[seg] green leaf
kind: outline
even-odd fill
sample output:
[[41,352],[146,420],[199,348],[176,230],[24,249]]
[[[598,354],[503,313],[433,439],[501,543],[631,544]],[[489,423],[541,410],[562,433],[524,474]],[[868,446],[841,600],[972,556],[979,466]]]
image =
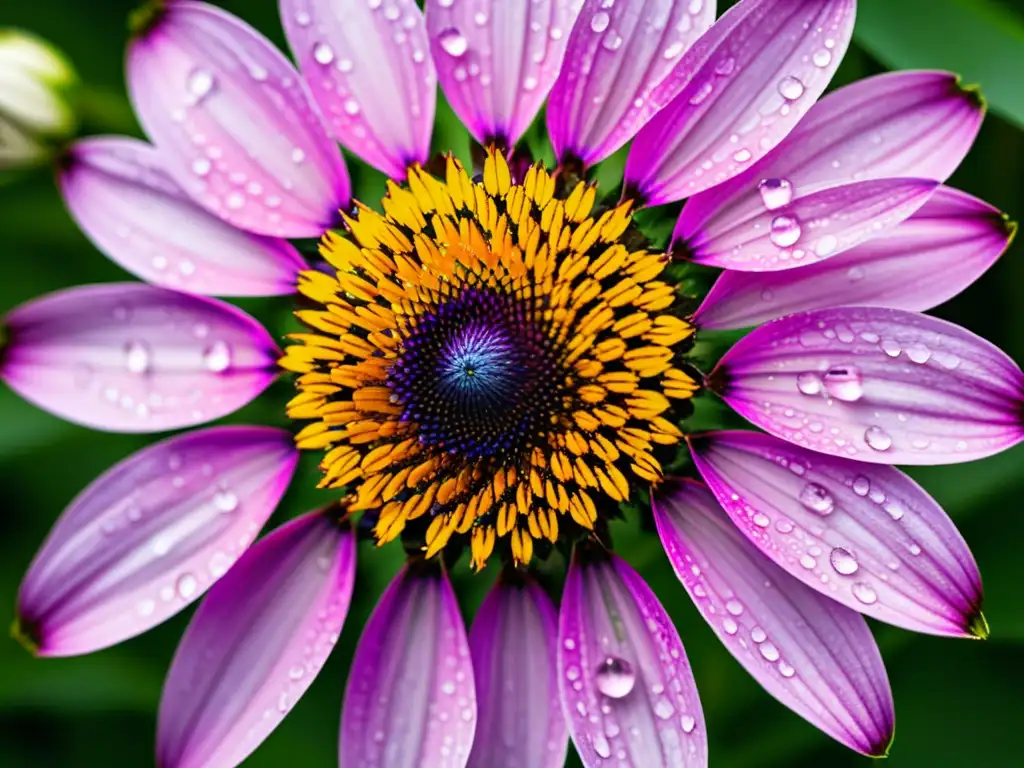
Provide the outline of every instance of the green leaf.
[[1024,20],[1008,8],[992,0],[860,0],[855,31],[855,40],[888,67],[898,69],[941,68],[959,73],[968,84],[978,83],[993,111],[1024,127],[1024,81],[1020,78],[1024,68]]

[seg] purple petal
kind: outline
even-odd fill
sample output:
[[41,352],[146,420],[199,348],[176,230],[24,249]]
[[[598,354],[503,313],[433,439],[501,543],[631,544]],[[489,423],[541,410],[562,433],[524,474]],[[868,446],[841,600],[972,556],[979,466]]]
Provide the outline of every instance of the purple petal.
[[568,734],[558,698],[556,649],[557,637],[557,615],[552,601],[536,582],[512,583],[503,578],[487,596],[478,611],[469,634],[479,711],[477,729],[468,765],[474,768],[517,768],[524,765],[533,768],[560,768],[564,765],[568,743]]
[[838,90],[815,105],[788,138],[776,150],[749,171],[687,202],[679,227],[692,232],[708,227],[716,230],[769,209],[785,213],[790,202],[828,188],[853,182],[889,178],[920,178],[944,181],[955,169],[971,147],[985,110],[976,90],[962,87],[954,74],[934,71],[893,72],[860,81]]
[[220,427],[192,432],[157,443],[127,458],[96,479],[63,512],[31,565],[19,591],[18,610],[22,633],[46,656],[67,656],[98,650],[134,636],[166,620],[196,599],[231,566],[270,516],[289,483],[298,458],[291,436],[286,431],[262,427]]
[[587,165],[599,162],[627,142],[665,104],[684,86],[685,81],[672,74],[682,56],[713,23],[715,0],[626,0],[613,4],[600,0],[586,0],[570,35],[563,67],[549,97],[547,108],[547,125],[556,156],[561,160],[574,156]]
[[743,416],[772,434],[814,450],[881,464],[939,464],[969,461],[996,453],[1020,442],[1024,376],[1011,358],[990,343],[951,323],[916,313],[880,308],[841,308],[791,315],[757,328],[737,343],[724,357],[710,379],[729,404]]
[[503,0],[482,0],[453,3],[447,0],[426,0],[426,17],[434,59],[444,93],[456,113],[480,143],[496,140],[507,146],[514,146],[535,116],[559,73],[569,36],[582,0],[536,0],[528,3]]
[[627,187],[637,190],[641,199],[655,205],[689,197],[741,173],[781,142],[825,90],[844,54],[852,35],[856,0],[821,0],[813,3],[790,0],[744,0],[723,16],[679,64],[677,73],[688,85],[640,131],[630,153],[625,173]]
[[77,287],[48,294],[12,310],[5,321],[8,338],[0,368],[0,377],[26,400],[67,420],[101,430],[120,432],[157,432],[199,424],[233,412],[259,395],[274,378],[279,351],[268,333],[252,317],[223,302],[136,283],[111,283]]
[[682,249],[688,258],[697,263],[734,270],[755,272],[793,269],[844,252],[894,227],[918,210],[940,185],[936,181],[921,179],[882,179],[854,183],[822,190],[796,200],[783,211],[774,211],[759,207],[744,218],[719,217],[697,228],[691,228],[692,222],[684,216],[680,218],[673,234],[673,247]]
[[941,187],[917,212],[890,231],[837,256],[794,270],[764,273],[724,271],[694,316],[700,328],[721,330],[750,327],[787,314],[842,305],[862,305],[924,311],[945,302],[969,286],[995,262],[1011,241],[1016,227],[995,208],[967,194],[948,187]]
[[349,205],[350,187],[344,164],[295,68],[265,38],[241,20],[205,3],[181,1],[167,4],[157,22],[145,34],[131,41],[127,57],[127,83],[137,114],[149,137],[164,155],[168,172],[195,201],[227,222],[250,231],[282,237],[318,237],[339,219],[338,210]]
[[338,140],[368,163],[395,178],[404,179],[407,165],[422,162],[428,160],[436,97],[436,76],[423,16],[414,0],[390,0],[385,4],[363,0],[279,0],[282,21],[288,41],[313,94]]
[[431,564],[408,566],[398,575],[381,598],[361,636],[351,668],[343,707],[339,751],[341,765],[367,768],[429,764],[432,768],[461,768],[466,765],[473,742],[477,713],[472,664],[462,618],[448,576]]
[[897,469],[818,454],[789,444],[762,433],[735,431],[714,433],[692,440],[694,462],[732,521],[760,551],[805,584],[861,613],[914,631],[957,636],[970,635],[980,616],[981,579],[971,553],[951,520],[925,491]]
[[707,744],[702,709],[687,658],[675,627],[652,591],[629,565],[615,555],[585,563],[577,552],[568,572],[559,619],[559,683],[563,709],[578,753],[588,768],[604,765],[604,760],[615,754],[621,764],[636,766],[707,766]]
[[337,509],[328,509],[292,520],[253,545],[213,589],[197,610],[176,652],[162,694],[157,741],[157,764],[179,768],[238,765],[273,731],[312,683],[336,642],[348,610],[355,574],[355,538],[350,529],[336,520]]
[[705,487],[691,481],[669,482],[655,494],[652,506],[660,535],[674,570],[700,612],[727,649],[769,693],[823,731],[855,751],[879,757],[887,752],[894,730],[893,701],[883,661],[868,626],[860,616],[783,573],[740,534]]
[[231,296],[257,296],[294,293],[298,272],[307,266],[293,246],[283,240],[246,233],[217,218],[192,201],[168,174],[157,150],[146,143],[126,137],[101,137],[81,140],[72,146],[61,166],[59,180],[65,202],[78,223],[97,247],[121,266],[150,283],[201,294]]

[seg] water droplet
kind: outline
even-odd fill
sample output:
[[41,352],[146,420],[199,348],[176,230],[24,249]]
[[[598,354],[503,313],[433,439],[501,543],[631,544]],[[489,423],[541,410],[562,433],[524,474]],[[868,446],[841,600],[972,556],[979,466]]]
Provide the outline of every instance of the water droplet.
[[847,272],[846,277],[851,282],[856,282],[861,280],[865,277],[865,273],[864,269],[858,266],[853,266]]
[[441,686],[441,690],[444,694],[449,695],[454,695],[456,688],[454,682],[450,680],[444,681]]
[[877,594],[871,586],[863,582],[858,582],[852,585],[851,590],[855,598],[862,603],[870,605],[877,601]]
[[293,149],[291,154],[291,158],[294,163],[299,164],[305,160],[306,156],[304,151],[300,148],[297,147]]
[[883,452],[889,450],[892,446],[893,442],[891,436],[881,428],[877,426],[871,426],[865,432],[864,437],[865,441],[869,447],[876,451]]
[[812,372],[805,372],[798,375],[796,380],[798,391],[805,395],[812,396],[820,394],[822,387],[822,382],[818,375]]
[[862,497],[866,496],[869,492],[871,488],[870,480],[866,477],[862,475],[859,475],[854,478],[852,485],[853,492]]
[[680,720],[680,724],[682,728],[685,733],[690,733],[694,730],[696,723],[695,718],[689,715],[683,715]]
[[916,543],[911,545],[907,548],[911,554],[916,556],[920,554],[922,550]]
[[222,512],[232,512],[239,506],[239,498],[233,493],[229,491],[223,491],[215,494],[213,501],[215,507]]
[[187,573],[180,576],[177,582],[177,591],[180,597],[184,599],[188,599],[196,594],[198,587],[198,583],[196,579],[192,574]]
[[889,501],[884,507],[884,508],[892,520],[898,521],[904,517],[905,511],[902,506],[895,502]]
[[759,644],[765,641],[767,637],[767,635],[763,629],[758,626],[754,626],[751,631],[751,638],[753,642]]
[[197,103],[210,93],[214,86],[215,80],[212,74],[202,69],[195,69],[190,73],[187,83],[187,89],[192,98],[193,103]]
[[670,718],[675,712],[674,706],[665,698],[661,698],[656,703],[653,709],[655,715],[664,720]]
[[863,379],[859,369],[849,364],[849,366],[830,368],[823,376],[824,386],[829,395],[838,400],[846,402],[855,402],[863,396]]
[[800,224],[794,217],[783,215],[779,215],[774,218],[771,223],[771,227],[770,238],[772,243],[781,248],[785,248],[793,245],[800,239],[802,232]]
[[145,373],[149,369],[150,363],[150,355],[148,347],[143,342],[129,342],[125,348],[125,363],[128,371],[132,373],[141,374]]
[[916,364],[924,364],[930,359],[932,355],[931,351],[924,345],[920,343],[913,343],[907,347],[905,351],[908,358]]
[[573,650],[577,647],[575,641],[571,638],[566,638],[563,644],[566,650]]
[[830,493],[822,486],[816,483],[811,482],[806,484],[801,491],[799,495],[799,500],[805,507],[818,514],[824,516],[831,514],[834,510],[835,502]]
[[819,239],[815,247],[815,252],[817,256],[822,257],[828,256],[834,252],[838,246],[838,241],[836,237],[832,235],[825,235]]
[[826,49],[820,49],[813,54],[812,59],[815,65],[820,68],[828,67],[832,60],[832,55],[830,51]]
[[304,675],[305,671],[303,667],[299,665],[295,665],[289,669],[289,677],[293,680],[297,680],[301,679]]
[[793,677],[795,673],[795,669],[790,665],[783,660],[780,660],[777,666],[780,673],[783,677],[788,678]]
[[759,650],[763,658],[771,662],[777,661],[780,657],[780,653],[776,646],[772,643],[767,641],[759,645]]
[[230,367],[231,363],[231,350],[227,343],[220,341],[216,341],[205,349],[203,353],[203,361],[208,371],[215,373],[222,373]]
[[694,105],[698,105],[705,101],[712,92],[713,90],[713,84],[709,81],[703,84],[694,94],[690,99],[690,104]]
[[527,91],[531,91],[535,89],[538,85],[538,80],[535,76],[529,75],[524,78],[523,83],[523,89]]
[[812,556],[804,554],[799,561],[802,567],[808,570],[813,570],[817,565],[817,561]]
[[758,188],[764,207],[770,211],[786,206],[793,200],[793,188],[789,179],[769,178],[759,181]]
[[785,519],[781,519],[776,522],[775,528],[781,533],[787,534],[792,532],[794,530],[794,526],[792,522]]
[[780,80],[778,84],[778,91],[784,98],[790,101],[799,99],[805,93],[805,86],[797,77],[787,76]]
[[612,32],[604,38],[601,46],[607,50],[612,51],[619,49],[623,41],[622,37],[616,33]]
[[730,617],[725,617],[722,621],[722,626],[724,631],[729,635],[734,635],[738,630],[738,626],[736,622]]
[[569,667],[566,671],[566,677],[570,682],[579,679],[581,673],[579,667],[574,665]]
[[726,603],[725,607],[728,612],[734,616],[738,616],[742,614],[744,610],[742,603],[735,599],[731,599]]
[[360,111],[360,107],[358,102],[354,97],[349,97],[344,102],[343,106],[344,110],[347,114],[352,116],[357,115]]
[[635,684],[636,676],[630,664],[626,661],[617,657],[609,656],[599,665],[596,671],[596,684],[599,691],[604,695],[614,699],[621,699],[631,692]]
[[454,57],[460,57],[464,55],[468,48],[468,40],[455,28],[449,28],[441,31],[438,37],[438,41],[445,52]]
[[593,745],[596,753],[603,758],[607,758],[611,756],[611,750],[608,740],[601,734],[599,733],[594,735],[593,740]]
[[770,524],[770,518],[762,512],[756,512],[752,518],[752,522],[759,527],[763,528],[767,528]]
[[145,599],[138,604],[137,609],[139,616],[143,617],[147,617],[151,615],[155,612],[156,604],[154,600],[150,599]]
[[590,25],[592,30],[597,33],[603,32],[610,25],[610,18],[609,14],[603,11],[599,11],[592,17]]
[[194,160],[191,167],[195,174],[201,177],[206,176],[211,170],[211,162],[205,158],[199,158]]
[[829,558],[830,563],[835,571],[842,575],[850,575],[856,572],[859,566],[853,553],[842,547],[837,547],[831,550]]
[[295,18],[296,22],[299,26],[304,27],[308,26],[311,22],[311,18],[309,14],[305,12],[297,12]]
[[723,77],[731,74],[735,71],[736,61],[734,57],[729,56],[723,59],[716,64],[714,70],[716,74]]

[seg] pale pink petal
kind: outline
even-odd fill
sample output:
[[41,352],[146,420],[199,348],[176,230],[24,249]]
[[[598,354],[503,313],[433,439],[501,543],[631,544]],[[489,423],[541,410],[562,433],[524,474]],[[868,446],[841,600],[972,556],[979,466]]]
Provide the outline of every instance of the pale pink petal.
[[628,159],[625,174],[627,189],[635,190],[640,200],[655,205],[689,197],[741,173],[782,141],[819,97],[832,78],[850,42],[854,24],[856,0],[743,0],[719,20],[707,35],[680,62],[678,72],[685,75],[687,86],[638,133]]
[[379,601],[362,634],[351,667],[343,705],[339,751],[341,765],[368,768],[390,768],[394,766],[429,766],[433,768],[463,768],[467,763],[474,738],[477,710],[472,663],[462,618],[448,576],[433,563],[408,565],[395,579]]
[[338,210],[349,206],[349,179],[339,152],[329,136],[307,89],[290,62],[246,22],[208,4],[183,0],[167,4],[153,25],[129,44],[126,69],[129,92],[143,128],[164,156],[167,171],[195,201],[219,217],[241,229],[282,237],[317,237],[340,220]]
[[557,635],[557,614],[551,599],[535,581],[503,576],[478,609],[469,636],[478,704],[478,724],[469,763],[472,768],[563,768],[568,744],[568,731],[559,706],[556,653]]
[[733,522],[762,553],[807,585],[861,613],[915,631],[958,636],[972,635],[979,621],[982,598],[981,579],[975,561],[952,521],[931,497],[907,476],[892,467],[867,464],[811,452],[756,431],[717,432],[692,439],[692,453],[697,467]]
[[426,0],[426,19],[435,63],[444,94],[456,113],[476,139],[483,144],[495,141],[504,146],[514,146],[535,116],[559,73],[569,36],[582,0],[533,0],[529,2],[509,2],[505,0]]
[[675,572],[701,614],[729,651],[771,695],[832,737],[856,751],[873,756],[885,755],[893,738],[894,716],[892,697],[883,661],[867,624],[861,616],[785,574],[739,533],[706,487],[690,481],[669,481],[654,493],[652,505],[660,536]]
[[94,244],[122,267],[150,283],[199,294],[229,296],[262,296],[294,293],[298,272],[307,266],[294,247],[286,241],[243,232],[198,206],[169,175],[158,151],[146,143],[126,137],[99,137],[80,140],[67,151],[59,170],[60,190],[72,215]]
[[798,199],[783,210],[773,211],[760,207],[749,211],[746,218],[719,218],[693,230],[687,217],[681,217],[673,234],[673,250],[696,263],[733,270],[756,272],[794,269],[841,253],[882,234],[893,228],[920,208],[939,186],[938,182],[924,179],[879,179],[825,189]]
[[436,97],[436,76],[423,15],[414,0],[279,0],[282,21],[288,41],[313,94],[338,140],[363,160],[395,178],[404,179],[407,165],[422,162],[428,160]]
[[616,763],[639,768],[707,766],[707,740],[702,710],[695,683],[677,631],[653,592],[633,569],[616,555],[576,553],[567,575],[559,618],[558,675],[563,710],[577,751],[587,768],[597,768],[614,756]]
[[190,604],[223,575],[254,538],[272,512],[292,477],[298,457],[290,435],[282,430],[260,427],[220,427],[192,432],[160,442],[133,455],[101,475],[72,502],[57,521],[21,584],[18,600],[20,632],[45,656],[75,655],[110,646],[154,627]]
[[683,55],[713,23],[715,10],[715,0],[621,0],[615,4],[600,0],[586,0],[570,36],[563,66],[549,97],[547,108],[547,126],[556,156],[563,161],[573,157],[588,165],[598,162],[629,141],[640,127],[685,86],[685,79],[674,75],[673,71]]
[[197,610],[175,654],[162,694],[157,737],[157,764],[171,768],[207,768],[238,765],[271,734],[314,680],[338,638],[349,606],[355,574],[355,538],[349,527],[337,521],[337,507],[292,520],[254,544],[212,590]]
[[689,231],[726,226],[723,222],[743,220],[765,209],[785,212],[790,202],[828,188],[859,181],[889,178],[919,178],[943,181],[954,171],[970,148],[983,120],[984,106],[976,90],[962,87],[956,75],[938,71],[892,72],[863,80],[835,91],[815,105],[788,138],[776,150],[749,171],[688,201],[679,226]]
[[259,395],[275,377],[279,351],[268,333],[250,316],[223,302],[137,283],[110,283],[71,288],[39,297],[11,311],[5,320],[7,340],[0,366],[0,377],[26,400],[67,420],[101,430],[120,432],[158,432],[207,422],[233,412]]
[[1024,376],[1015,362],[992,344],[951,323],[917,313],[881,308],[838,308],[791,315],[757,328],[732,347],[710,377],[710,384],[740,414],[772,434],[816,451],[882,464],[938,464],[964,462],[988,456],[1015,445],[1022,437],[1021,417],[1024,400]]
[[943,303],[969,286],[995,262],[1012,240],[1016,227],[994,207],[958,190],[942,186],[916,213],[888,232],[835,257],[794,270],[764,273],[726,271],[720,276],[693,318],[701,328],[720,330],[750,327],[790,313],[844,305],[878,306],[923,311]]

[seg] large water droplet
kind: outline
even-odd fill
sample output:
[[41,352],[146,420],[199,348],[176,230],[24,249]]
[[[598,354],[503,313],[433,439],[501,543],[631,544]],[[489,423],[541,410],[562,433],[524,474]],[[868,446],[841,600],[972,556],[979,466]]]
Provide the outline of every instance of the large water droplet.
[[744,608],[741,602],[735,599],[731,599],[726,602],[725,607],[728,612],[734,616],[738,616],[742,614],[744,610]]
[[220,341],[216,341],[205,349],[203,353],[203,358],[204,364],[209,371],[215,373],[221,373],[227,370],[231,364],[231,350],[227,343]]
[[850,575],[856,572],[859,566],[853,553],[842,547],[837,547],[831,550],[829,558],[830,563],[835,571],[842,575]]
[[820,68],[828,67],[832,60],[832,53],[826,49],[820,49],[813,54],[812,59],[815,65]]
[[932,355],[931,350],[927,348],[924,344],[918,343],[914,343],[907,346],[905,352],[908,358],[914,363],[919,364],[923,364],[928,362]]
[[799,496],[799,500],[805,507],[818,514],[823,516],[831,514],[834,509],[835,501],[829,492],[822,486],[816,483],[811,482],[806,484],[801,491]]
[[830,368],[823,376],[824,386],[829,395],[838,400],[846,402],[855,402],[863,396],[863,379],[859,370],[851,364],[847,366]]
[[607,758],[611,756],[611,748],[609,743],[605,737],[602,734],[598,733],[593,736],[593,744],[595,752],[602,758]]
[[805,372],[797,375],[797,388],[802,394],[810,396],[818,395],[822,389],[822,382],[818,375],[812,372]]
[[684,732],[689,734],[694,730],[696,723],[695,718],[689,715],[683,715],[679,721]]
[[764,207],[768,210],[775,210],[789,204],[793,197],[793,188],[789,179],[769,178],[759,181],[758,188]]
[[767,641],[759,645],[759,650],[763,658],[771,662],[779,661],[780,655],[779,650],[772,642]]
[[598,690],[604,695],[614,699],[621,699],[632,691],[637,677],[630,664],[626,661],[617,657],[609,656],[597,668],[595,678]]
[[797,77],[787,76],[780,80],[778,84],[778,92],[786,99],[792,101],[800,98],[805,93],[805,86]]
[[603,11],[599,11],[592,17],[590,25],[592,30],[597,33],[603,32],[610,25],[610,18],[609,14]]
[[864,438],[869,447],[876,451],[883,452],[889,450],[892,446],[893,442],[891,436],[880,427],[876,426],[871,426],[865,431]]
[[139,374],[143,374],[149,369],[150,363],[150,353],[148,348],[143,342],[129,342],[125,348],[125,364],[129,372]]
[[866,477],[862,475],[859,475],[854,478],[852,485],[853,492],[862,497],[867,496],[871,488],[870,480]]
[[800,239],[802,232],[801,226],[795,217],[780,215],[772,219],[770,237],[772,243],[781,248],[785,248],[793,245]]
[[870,605],[877,601],[877,594],[871,586],[863,582],[858,582],[852,585],[851,590],[855,598],[862,603]]
[[905,514],[904,508],[896,502],[890,501],[884,505],[884,508],[892,520],[897,521],[901,520]]
[[767,639],[767,635],[765,631],[759,626],[754,626],[751,631],[751,638],[755,643],[759,644],[763,642]]
[[454,57],[459,57],[465,54],[468,48],[468,41],[466,37],[460,33],[458,29],[454,28],[449,28],[442,31],[438,37],[438,41],[445,52]]

